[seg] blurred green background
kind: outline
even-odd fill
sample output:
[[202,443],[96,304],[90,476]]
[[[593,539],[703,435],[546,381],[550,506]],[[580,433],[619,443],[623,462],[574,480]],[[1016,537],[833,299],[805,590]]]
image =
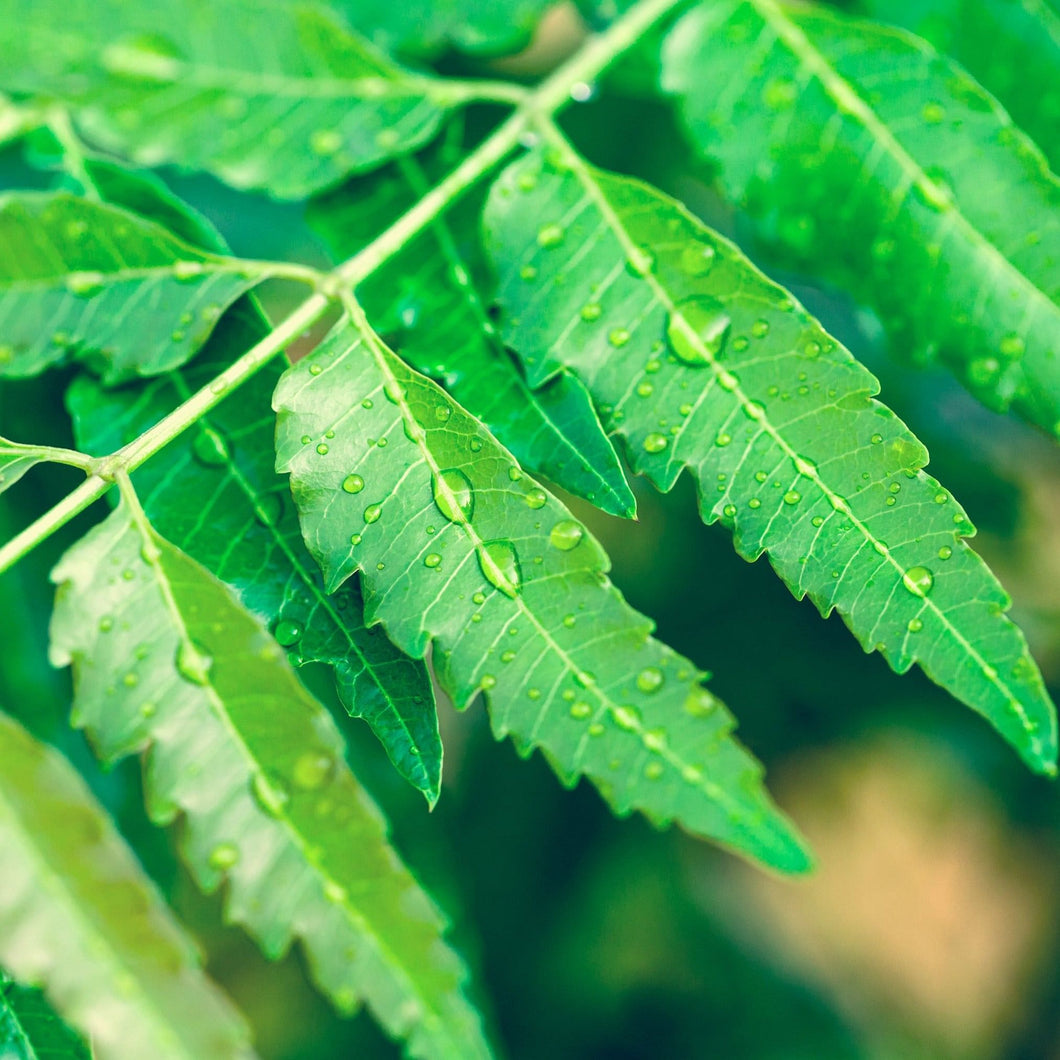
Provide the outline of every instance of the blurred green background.
[[[767,766],[773,792],[808,835],[821,863],[814,877],[796,881],[777,880],[677,831],[659,833],[639,818],[615,821],[588,785],[566,793],[539,756],[521,761],[510,744],[494,744],[480,703],[461,716],[440,703],[446,751],[443,795],[434,813],[396,776],[365,726],[338,713],[355,769],[392,816],[395,844],[449,913],[501,1052],[519,1060],[656,1060],[660,1058],[1060,1058],[1060,791],[1029,774],[985,724],[915,672],[898,679],[877,655],[865,656],[837,618],[822,621],[810,603],[796,603],[763,561],[749,566],[735,556],[725,529],[700,525],[688,481],[664,498],[638,483],[639,523],[624,524],[572,501],[614,558],[614,580],[636,607],[657,619],[659,637],[713,673],[712,686],[738,714],[742,738]],[[68,722],[69,676],[48,667],[49,570],[64,549],[102,514],[97,506],[0,579],[0,703],[77,763],[209,954],[209,969],[250,1017],[262,1056],[282,1060],[398,1056],[364,1015],[343,1022],[307,984],[298,952],[270,966],[245,937],[221,924],[218,896],[200,896],[175,856],[173,837],[146,823],[136,762],[104,774]],[[932,473],[952,489],[979,528],[977,546],[1014,598],[1013,616],[1026,632],[1055,697],[1060,686],[1060,459],[1049,441],[1016,422],[984,411],[943,372],[906,369],[885,358],[879,326],[839,293],[781,274],[806,305],[881,378],[884,399],[928,444]],[[749,249],[740,223],[711,192],[710,175],[689,161],[668,111],[641,98],[637,79],[621,70],[565,119],[579,146],[597,163],[653,180]],[[326,254],[297,208],[235,193],[208,179],[165,172],[173,188],[213,219],[241,255],[323,262]],[[0,434],[20,440],[71,444],[62,396],[68,377],[55,371],[37,382],[0,382]],[[44,466],[0,500],[0,535],[9,536],[77,484],[76,471]],[[530,52],[492,71],[532,77],[556,63],[585,28],[560,11]],[[48,181],[12,148],[0,154],[0,187],[38,186]],[[302,671],[322,699],[331,702],[330,681]]]

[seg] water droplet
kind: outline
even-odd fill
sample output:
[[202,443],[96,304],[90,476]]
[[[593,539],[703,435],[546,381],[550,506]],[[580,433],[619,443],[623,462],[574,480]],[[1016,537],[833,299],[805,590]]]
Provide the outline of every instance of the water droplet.
[[639,384],[636,388],[636,393],[639,397],[646,398],[652,395],[654,391],[654,387],[652,383],[646,381]]
[[306,751],[297,758],[292,770],[292,779],[294,784],[301,789],[310,791],[318,789],[324,785],[331,775],[335,766],[335,759],[331,754],[320,751]]
[[507,473],[510,481],[515,482],[520,481],[523,476],[521,469],[515,466],[510,466]]
[[202,686],[207,684],[209,680],[209,672],[212,665],[212,660],[210,656],[200,651],[190,641],[183,641],[178,649],[176,661],[177,668],[181,676],[192,683]]
[[501,653],[500,659],[502,663],[507,664],[514,660],[516,653],[512,650],[507,650]]
[[639,690],[644,693],[652,693],[658,690],[663,684],[665,679],[662,670],[652,665],[641,670],[636,679],[636,685]]
[[478,553],[479,565],[487,581],[507,596],[515,598],[521,586],[521,573],[515,547],[510,541],[500,539],[484,543]]
[[333,880],[329,879],[324,886],[324,894],[326,899],[333,904],[341,904],[347,899],[347,892],[345,888]]
[[716,708],[716,699],[705,689],[696,687],[690,692],[683,705],[685,712],[695,717],[705,717],[713,713]]
[[473,436],[469,441],[469,448],[471,452],[478,452],[482,450],[484,443],[482,439],[477,436]]
[[930,101],[924,103],[921,109],[921,114],[924,121],[930,124],[937,124],[943,121],[945,117],[945,110],[942,105],[936,102]]
[[349,494],[356,494],[362,491],[365,485],[364,480],[359,474],[351,473],[342,481],[342,490]]
[[586,304],[581,308],[580,315],[582,320],[586,322],[593,322],[599,319],[602,314],[602,308],[599,303],[591,302]]
[[520,268],[520,277],[525,281],[531,281],[537,278],[538,271],[535,265],[527,264]]
[[554,525],[550,533],[550,545],[561,551],[571,551],[581,542],[584,536],[584,529],[580,524],[572,520],[562,520]]
[[226,871],[237,864],[240,856],[238,848],[233,843],[222,843],[215,846],[208,855],[208,862],[211,867],[219,871]]
[[573,614],[568,614],[562,619],[562,623],[565,628],[573,628],[576,624],[576,616]]
[[924,566],[914,566],[907,570],[903,576],[903,583],[908,591],[918,596],[925,597],[932,589],[934,582],[933,573]]
[[726,518],[730,519],[734,518],[737,512],[736,506],[732,504],[728,504],[724,506],[722,514]]
[[343,137],[337,130],[329,129],[317,129],[310,134],[309,145],[312,151],[316,154],[322,156],[332,155],[339,151],[343,144]]
[[280,816],[289,800],[289,795],[284,784],[276,778],[271,778],[260,772],[254,775],[251,784],[251,791],[255,801],[264,812],[274,818]]
[[708,297],[697,297],[683,302],[677,306],[668,326],[667,335],[672,350],[681,361],[692,366],[700,366],[709,363],[722,352],[731,328],[731,319],[718,300]]
[[474,504],[474,494],[470,481],[460,469],[452,468],[441,471],[435,476],[433,484],[434,494],[434,501],[439,510],[450,522],[465,523],[471,520]]
[[201,262],[180,260],[173,264],[173,272],[175,279],[181,282],[189,282],[202,276],[205,271],[205,267]]
[[199,462],[205,466],[211,467],[224,466],[230,458],[230,452],[227,442],[221,434],[209,426],[202,426],[192,441],[192,448],[194,455]]
[[451,417],[452,411],[451,407],[446,404],[441,404],[435,407],[435,416],[438,421],[443,423],[448,421]]
[[329,451],[329,447],[327,443],[321,441],[316,447],[316,452],[322,456],[327,455]]
[[1000,342],[999,349],[1002,355],[1007,358],[1013,358],[1022,356],[1025,351],[1025,342],[1021,336],[1011,333],[1004,336]]
[[108,616],[104,616],[99,623],[99,627],[100,631],[105,633],[110,631],[113,627],[114,623],[112,618]]
[[371,524],[375,522],[381,517],[382,511],[382,506],[378,503],[368,505],[364,510],[363,517],[365,524]]
[[442,561],[442,557],[436,553],[429,553],[424,558],[423,562],[426,567],[431,568],[435,568],[439,567]]
[[923,623],[921,619],[917,618],[911,618],[907,624],[907,628],[909,632],[914,633],[919,632],[923,627]]
[[473,602],[477,605],[482,605],[485,601],[485,595],[481,592],[475,592],[472,597]]
[[592,715],[593,709],[590,704],[584,701],[577,701],[570,708],[570,713],[571,717],[580,720],[585,719]]
[[938,550],[938,555],[939,559],[944,560],[951,558],[953,551],[952,547],[945,545]]
[[723,431],[717,434],[715,441],[715,445],[719,447],[724,447],[730,444],[732,440],[731,436]]
[[765,337],[769,331],[769,323],[763,319],[757,319],[752,325],[750,330],[753,337],[758,338]]
[[67,289],[73,294],[79,297],[90,297],[100,292],[104,285],[104,277],[102,273],[97,271],[72,272],[67,276],[65,281]]
[[520,190],[524,192],[531,192],[537,185],[537,178],[535,174],[531,172],[525,171],[520,173],[517,179],[517,185]]
[[539,488],[530,490],[523,498],[527,506],[534,510],[542,508],[547,502],[547,494]]
[[783,499],[785,504],[792,505],[798,504],[802,498],[800,493],[795,490],[790,490],[784,495]]
[[608,335],[608,342],[614,347],[618,348],[623,346],[629,342],[631,335],[627,329],[623,328],[613,328]]
[[876,433],[872,435],[870,440],[872,444],[878,444],[882,443],[883,439],[882,434]]
[[641,716],[636,707],[630,706],[621,706],[614,708],[613,713],[616,724],[622,729],[626,731],[633,731],[640,727]]
[[270,527],[278,525],[283,513],[283,502],[279,491],[256,497],[253,508],[256,520],[263,526]]
[[540,247],[548,249],[556,247],[562,243],[565,237],[565,231],[560,225],[553,223],[546,223],[539,228],[537,235],[537,242]]
[[283,619],[277,623],[274,632],[274,637],[279,644],[284,647],[290,647],[297,643],[304,635],[304,628],[299,622],[288,619]]
[[799,91],[798,86],[792,78],[785,76],[776,76],[769,79],[761,90],[761,100],[769,109],[778,110],[790,107],[798,97]]
[[632,250],[625,266],[626,271],[630,276],[643,277],[650,273],[655,261],[653,254],[645,248],[640,247]]
[[698,241],[692,241],[683,248],[680,258],[680,267],[689,276],[698,277],[706,275],[713,267],[716,251],[712,245]]
[[654,432],[647,435],[643,442],[643,447],[645,451],[651,454],[657,454],[663,452],[667,447],[669,443],[667,437],[657,432]]
[[494,675],[486,673],[487,674],[483,674],[479,682],[479,687],[484,690],[489,690],[496,686],[496,679]]
[[647,779],[651,780],[658,779],[663,775],[664,768],[661,762],[653,761],[647,764],[644,769],[644,774]]

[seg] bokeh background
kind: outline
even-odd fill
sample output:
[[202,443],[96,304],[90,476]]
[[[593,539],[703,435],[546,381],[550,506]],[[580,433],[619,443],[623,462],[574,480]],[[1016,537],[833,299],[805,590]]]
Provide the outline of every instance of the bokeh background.
[[[481,703],[461,715],[440,701],[446,755],[443,795],[434,813],[396,776],[365,726],[338,713],[355,769],[391,815],[396,845],[449,913],[501,1051],[520,1060],[947,1058],[978,1060],[1060,1057],[1060,789],[1028,774],[988,726],[918,674],[897,678],[878,655],[865,655],[840,622],[794,600],[762,560],[750,566],[735,556],[725,529],[700,525],[690,484],[683,479],[668,497],[638,485],[639,522],[630,526],[571,501],[614,558],[613,578],[634,606],[656,618],[659,637],[713,673],[712,688],[734,708],[744,742],[765,762],[775,795],[806,832],[820,863],[807,880],[776,879],[677,831],[657,832],[639,817],[617,822],[587,784],[565,792],[539,755],[522,761],[509,743],[495,744]],[[199,895],[174,853],[173,837],[148,825],[137,762],[103,773],[79,735],[68,728],[69,676],[47,665],[48,571],[71,541],[102,516],[97,506],[0,579],[0,704],[77,763],[209,955],[209,969],[248,1014],[263,1057],[286,1060],[398,1056],[365,1015],[341,1021],[307,984],[299,953],[269,965],[245,937],[221,923],[219,896]],[[1060,685],[1060,457],[1044,436],[976,405],[946,373],[916,369],[889,360],[876,321],[836,291],[773,270],[882,381],[882,396],[928,445],[932,473],[951,488],[980,530],[975,544],[1014,598],[1013,609],[1056,696]],[[735,215],[711,191],[711,174],[688,157],[669,111],[648,99],[636,69],[622,67],[564,118],[578,144],[598,164],[653,180],[738,241],[770,272]],[[328,255],[299,208],[232,192],[209,179],[165,171],[166,180],[219,226],[238,254],[325,263]],[[37,382],[0,382],[0,434],[21,440],[71,444],[61,395],[69,378],[55,371]],[[570,7],[554,10],[528,53],[492,64],[488,73],[530,78],[543,74],[576,46],[586,27]],[[78,483],[71,469],[44,466],[0,500],[0,536],[9,536]],[[20,149],[0,153],[0,187],[44,186],[53,178],[26,166]],[[467,75],[487,71],[449,56],[441,66]],[[331,702],[328,679],[302,671],[322,699]],[[468,136],[496,117],[473,114]],[[282,313],[287,295],[281,289],[269,308]]]

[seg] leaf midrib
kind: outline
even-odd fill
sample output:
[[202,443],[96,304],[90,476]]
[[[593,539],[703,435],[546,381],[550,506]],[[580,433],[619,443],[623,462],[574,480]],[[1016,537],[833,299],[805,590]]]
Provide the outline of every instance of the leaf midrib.
[[[576,176],[586,195],[600,210],[630,260],[637,260],[642,252],[625,228],[620,218],[583,161],[557,126],[548,118],[540,123],[547,140],[562,151],[566,164]],[[919,598],[940,622],[945,630],[978,665],[984,678],[1006,697],[1009,708],[1015,712],[1038,758],[1042,758],[1042,742],[1022,703],[1001,678],[998,669],[991,666],[927,595]],[[814,482],[825,496],[833,510],[849,518],[868,544],[889,562],[902,579],[907,571],[894,557],[889,547],[872,533],[866,524],[855,515],[848,502],[822,479],[816,466],[809,474],[796,464],[800,474]],[[725,370],[689,323],[650,268],[642,278],[650,286],[657,301],[668,314],[671,325],[676,321],[688,340],[693,343],[717,381]],[[806,459],[790,446],[770,419],[764,407],[759,415],[756,404],[754,419],[791,461]],[[752,403],[738,382],[730,392],[737,399],[746,413]],[[756,3],[773,0],[751,0]]]

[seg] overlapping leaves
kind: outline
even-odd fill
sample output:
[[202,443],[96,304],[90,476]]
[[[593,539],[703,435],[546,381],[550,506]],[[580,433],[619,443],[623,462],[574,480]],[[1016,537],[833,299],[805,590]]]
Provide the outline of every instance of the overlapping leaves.
[[212,983],[202,974],[192,941],[183,933],[124,843],[73,768],[55,752],[40,744],[6,715],[0,714],[0,951],[0,962],[22,980],[43,985],[57,1008],[91,1040],[98,1060],[137,1060],[147,1056],[168,1060],[251,1060],[245,1025]]
[[664,88],[678,96],[690,137],[719,166],[726,192],[745,205],[765,242],[793,263],[836,279],[875,307],[898,352],[922,360],[941,359],[991,408],[1012,409],[1055,435],[1060,434],[1060,188],[1041,153],[979,85],[924,43],[894,29],[850,20],[821,7],[783,7],[774,0],[723,0],[699,6],[673,27],[664,54]]
[[289,473],[307,544],[324,570],[327,587],[334,591],[358,569],[363,573],[367,618],[381,621],[396,644],[418,658],[434,643],[433,660],[443,685],[459,706],[484,691],[497,737],[511,734],[524,751],[539,745],[565,781],[586,773],[620,814],[638,807],[658,822],[673,820],[784,870],[804,869],[807,857],[782,816],[772,807],[760,783],[760,768],[730,736],[733,721],[724,707],[700,687],[695,667],[649,637],[651,624],[628,607],[606,578],[607,560],[598,545],[562,504],[529,479],[486,429],[433,383],[404,365],[361,320],[341,322],[315,352],[288,370],[276,390],[278,468]]
[[445,109],[460,100],[442,84],[406,73],[347,27],[337,14],[310,0],[181,0],[168,6],[162,20],[155,5],[141,0],[70,0],[61,16],[35,0],[10,0],[0,24],[0,48],[5,60],[0,89],[61,99],[72,105],[82,128],[97,142],[149,166],[167,162],[206,170],[237,187],[260,188],[279,198],[302,198],[346,175],[416,146],[432,136]]
[[1056,754],[1056,714],[1021,633],[1004,613],[1010,600],[965,539],[975,531],[957,502],[922,470],[928,453],[894,414],[873,399],[879,384],[780,288],[758,272],[734,246],[708,230],[676,202],[643,184],[594,170],[568,151],[558,157],[538,150],[511,166],[495,185],[486,214],[487,236],[499,270],[504,340],[522,356],[533,384],[564,368],[576,372],[596,399],[608,427],[624,435],[631,465],[667,490],[685,467],[697,478],[703,518],[731,526],[739,553],[752,560],[764,552],[798,598],[808,594],[824,615],[836,607],[866,650],[879,649],[899,673],[916,662],[936,681],[984,715],[1010,740],[1033,769],[1053,772]]
[[57,663],[73,662],[76,689],[74,722],[85,727],[104,759],[149,749],[146,788],[150,815],[161,824],[185,815],[181,839],[186,859],[199,884],[209,890],[227,881],[226,914],[247,928],[270,957],[279,957],[295,938],[302,941],[314,979],[340,1009],[350,1011],[363,998],[390,1034],[405,1038],[410,1055],[427,1058],[467,1058],[489,1055],[476,1014],[462,997],[463,967],[441,940],[441,916],[390,848],[381,814],[345,765],[342,739],[326,711],[308,695],[263,627],[204,569],[153,531],[128,495],[114,513],[66,554],[53,575],[59,586],[52,628],[52,654]]

